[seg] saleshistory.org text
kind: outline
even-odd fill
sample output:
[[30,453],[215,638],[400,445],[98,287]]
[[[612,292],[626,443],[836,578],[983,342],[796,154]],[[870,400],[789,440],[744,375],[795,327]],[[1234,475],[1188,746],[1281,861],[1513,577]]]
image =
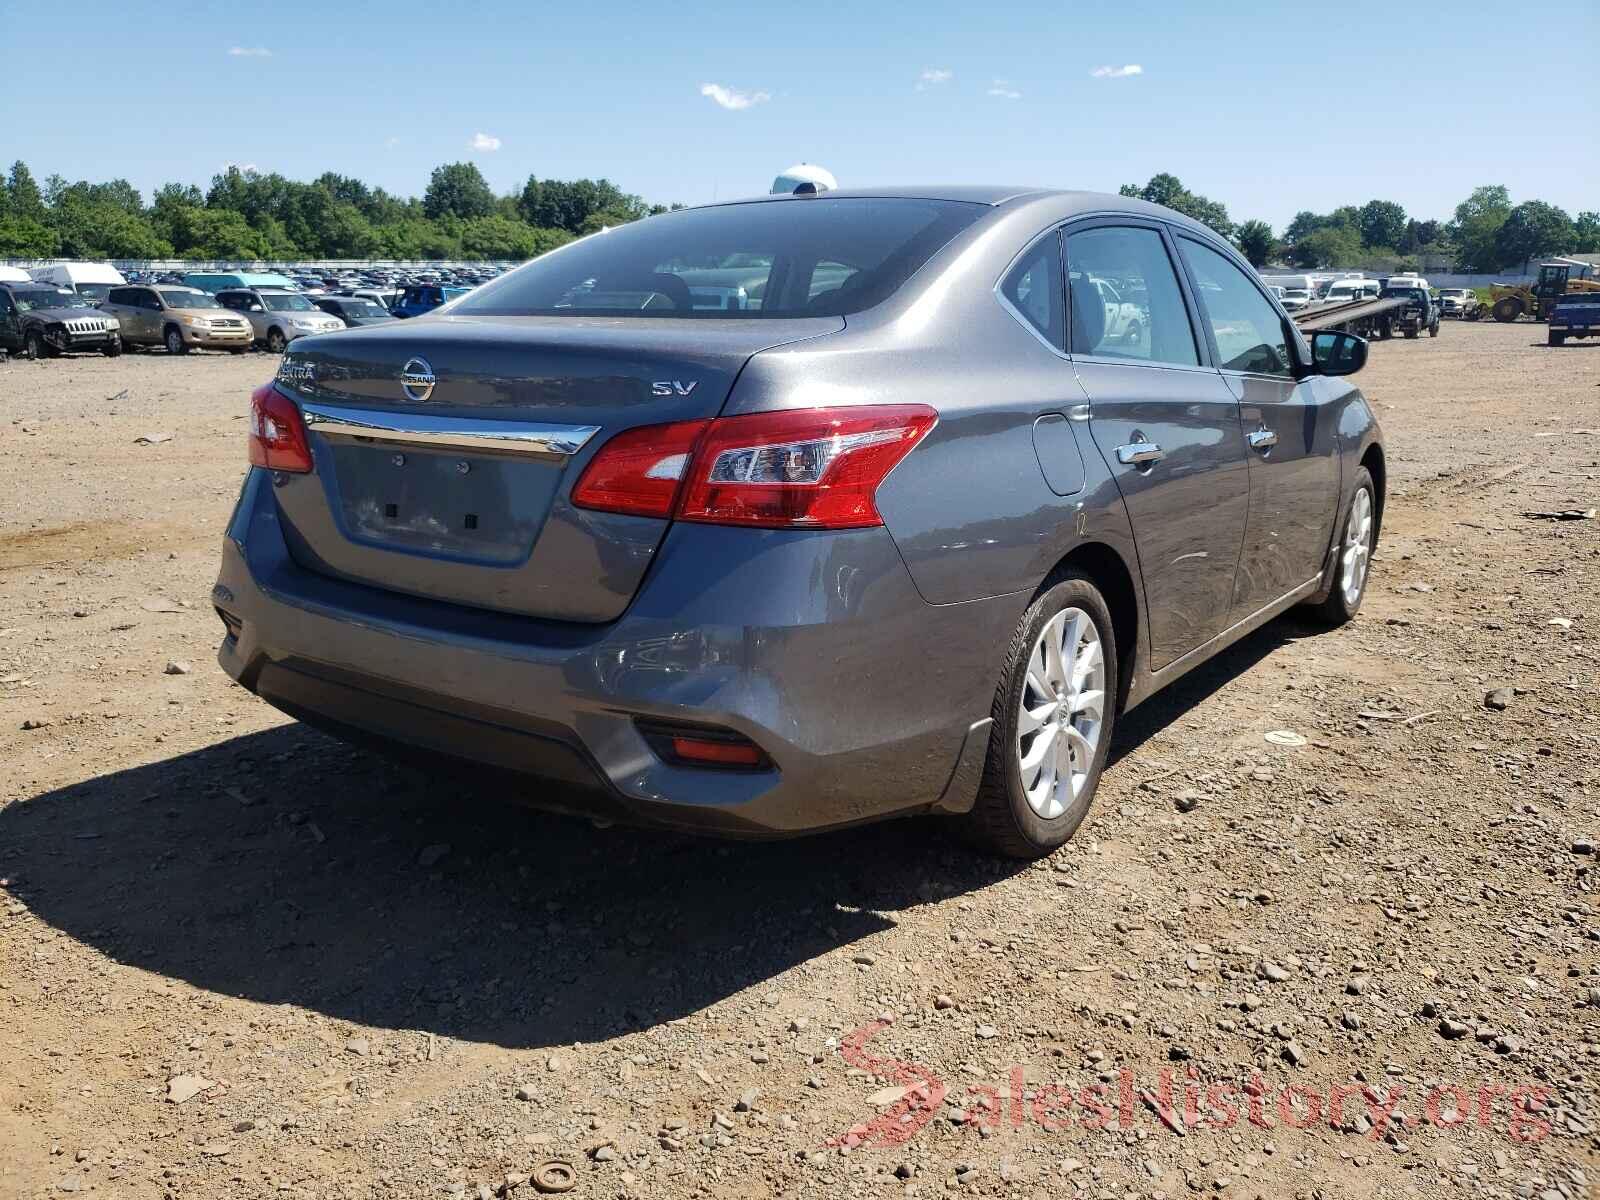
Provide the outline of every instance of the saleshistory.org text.
[[1129,1067],[1118,1071],[1113,1082],[1102,1079],[1076,1087],[1063,1083],[1025,1084],[1023,1066],[1012,1066],[1004,1083],[970,1085],[955,1095],[931,1069],[916,1063],[872,1054],[867,1045],[890,1022],[879,1020],[851,1031],[841,1042],[841,1053],[848,1065],[900,1084],[885,1110],[830,1141],[833,1146],[887,1148],[908,1142],[951,1101],[950,1119],[997,1132],[1033,1127],[1050,1134],[1077,1124],[1089,1130],[1129,1130],[1145,1122],[1182,1137],[1191,1130],[1226,1130],[1243,1123],[1262,1129],[1327,1127],[1357,1131],[1375,1141],[1414,1125],[1419,1118],[1401,1107],[1407,1099],[1420,1100],[1426,1122],[1442,1130],[1463,1125],[1503,1132],[1518,1143],[1534,1143],[1549,1135],[1550,1124],[1539,1115],[1548,1101],[1548,1087],[1487,1080],[1471,1084],[1438,1083],[1409,1095],[1404,1087],[1350,1082],[1319,1087],[1297,1083],[1273,1088],[1257,1072],[1238,1082],[1204,1079],[1194,1067],[1160,1070],[1152,1087],[1144,1086]]

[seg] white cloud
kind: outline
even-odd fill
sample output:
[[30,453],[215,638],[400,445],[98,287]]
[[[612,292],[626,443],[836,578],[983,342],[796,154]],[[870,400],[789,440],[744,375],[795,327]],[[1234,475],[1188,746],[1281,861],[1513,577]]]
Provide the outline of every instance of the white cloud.
[[501,148],[502,142],[500,138],[481,132],[476,132],[468,145],[469,149],[479,152],[494,152]]
[[1091,71],[1091,76],[1095,78],[1121,78],[1141,75],[1143,71],[1142,66],[1138,64],[1127,64],[1119,67],[1110,65],[1099,66]]
[[272,53],[269,48],[258,46],[254,47],[234,46],[227,51],[228,56],[236,57],[257,58],[271,57]]
[[988,96],[1012,100],[1018,100],[1022,99],[1022,93],[1014,88],[1008,80],[996,79],[987,91]]
[[743,92],[714,83],[707,83],[700,88],[700,95],[709,97],[722,108],[733,111],[743,110],[772,99],[770,93],[766,91]]
[[928,68],[921,72],[915,89],[919,91],[949,83],[953,78],[953,70],[941,68]]

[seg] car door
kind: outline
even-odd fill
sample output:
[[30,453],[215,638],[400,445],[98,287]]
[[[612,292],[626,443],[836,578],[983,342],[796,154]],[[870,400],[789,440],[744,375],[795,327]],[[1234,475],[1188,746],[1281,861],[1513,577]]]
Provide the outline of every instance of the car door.
[[0,289],[0,347],[11,352],[20,352],[23,346],[20,318],[15,304],[10,294]]
[[1233,608],[1236,620],[1269,604],[1320,574],[1332,529],[1339,492],[1336,411],[1326,402],[1333,390],[1322,377],[1302,375],[1300,364],[1309,360],[1291,323],[1270,301],[1248,267],[1219,247],[1182,233],[1177,239],[1203,319],[1202,324],[1221,377],[1239,401],[1249,464],[1249,512],[1236,582]]
[[161,341],[161,332],[159,324],[160,304],[153,289],[143,287],[131,290],[129,307],[135,339],[143,344]]
[[[1248,503],[1248,473],[1237,399],[1206,358],[1167,232],[1159,223],[1119,218],[1070,223],[1066,228],[1071,357],[1090,402],[1090,430],[1121,491],[1134,534],[1145,593],[1151,668],[1158,671],[1219,633],[1227,625]],[[1103,280],[1140,299],[1137,315],[1117,331],[1109,329],[1097,282]]]
[[125,287],[117,287],[111,289],[106,300],[99,305],[100,309],[118,322],[120,337],[124,344],[132,343],[132,318],[129,312],[128,296],[133,289]]

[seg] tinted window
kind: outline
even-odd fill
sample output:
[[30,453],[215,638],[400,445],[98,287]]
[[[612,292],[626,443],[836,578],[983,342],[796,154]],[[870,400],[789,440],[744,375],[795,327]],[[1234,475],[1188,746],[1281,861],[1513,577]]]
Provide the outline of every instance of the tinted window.
[[109,303],[125,305],[131,303],[131,289],[119,288],[111,289],[108,299]]
[[1284,323],[1274,308],[1241,269],[1217,251],[1185,237],[1179,243],[1195,279],[1200,306],[1215,340],[1220,368],[1277,375],[1292,375],[1292,366]]
[[[990,210],[984,205],[904,198],[821,198],[740,204],[689,210],[642,219],[587,238],[536,260],[470,294],[454,310],[461,314],[608,315],[624,317],[787,318],[856,312],[883,301],[956,234]],[[743,289],[744,307],[728,306],[728,289]]]
[[1069,234],[1066,244],[1071,302],[1071,341],[1073,353],[1177,365],[1199,365],[1199,354],[1174,268],[1159,232],[1149,228],[1102,227]]
[[212,294],[196,291],[167,290],[160,293],[168,308],[177,309],[211,309],[221,307]]
[[1053,234],[1039,241],[1011,271],[1002,286],[1002,293],[1016,310],[1053,346],[1059,349],[1065,346],[1065,290],[1062,283],[1059,238]]

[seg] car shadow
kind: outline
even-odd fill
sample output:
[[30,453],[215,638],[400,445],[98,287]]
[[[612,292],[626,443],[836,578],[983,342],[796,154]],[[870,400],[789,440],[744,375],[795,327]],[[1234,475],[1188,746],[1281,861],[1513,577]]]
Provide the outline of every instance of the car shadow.
[[[681,1017],[894,925],[896,913],[984,888],[1026,866],[977,855],[954,841],[940,821],[897,821],[784,842],[732,843],[652,831],[607,829],[509,804],[502,779],[435,776],[341,744],[299,724],[289,724],[66,786],[0,809],[0,878],[38,918],[118,962],[215,992],[269,1004],[290,1003],[365,1026],[416,1030],[520,1049],[601,1040]],[[1308,627],[1282,617],[1228,649],[1127,715],[1109,755],[1113,764]]]
[[684,1016],[893,925],[898,912],[984,887],[1024,866],[973,855],[934,822],[902,821],[786,842],[734,843],[592,825],[503,803],[481,779],[437,778],[339,743],[294,723],[74,784],[0,808],[0,878],[37,917],[120,963],[264,1004],[290,1003],[363,1025],[413,1030],[519,1048],[604,1039]]

